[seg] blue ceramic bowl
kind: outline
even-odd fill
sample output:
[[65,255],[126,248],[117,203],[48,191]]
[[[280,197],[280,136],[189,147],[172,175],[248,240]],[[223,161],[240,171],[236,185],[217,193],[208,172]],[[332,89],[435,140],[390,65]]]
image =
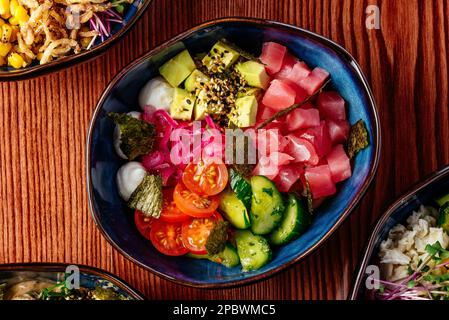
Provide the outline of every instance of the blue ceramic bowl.
[[24,68],[20,69],[15,69],[11,67],[0,67],[0,81],[13,81],[30,78],[63,69],[94,58],[103,53],[120,39],[126,35],[131,29],[153,0],[135,0],[133,4],[129,6],[123,17],[124,23],[123,25],[117,24],[112,28],[112,35],[103,41],[99,39],[91,49],[83,51],[77,54],[73,54],[50,62],[46,64],[40,65],[39,63],[35,62]]
[[[0,265],[0,284],[7,283],[5,284],[11,285],[17,283],[17,281],[32,280],[36,279],[53,281],[55,282],[64,280],[66,268],[70,265],[66,264],[51,263],[53,264],[33,263],[22,263],[20,264],[12,264]],[[144,300],[143,295],[131,287],[122,280],[107,272],[96,268],[79,265],[75,265],[79,268],[80,276],[80,286],[89,289],[93,289],[97,286],[105,288],[112,288],[118,293],[131,300]]]
[[376,225],[367,245],[362,259],[359,265],[353,284],[352,288],[348,296],[349,300],[359,300],[370,299],[370,292],[366,290],[365,283],[367,277],[366,270],[369,265],[378,265],[378,254],[381,242],[387,239],[390,230],[398,224],[404,224],[413,211],[418,209],[422,205],[434,205],[433,200],[443,192],[449,190],[449,165],[443,169],[433,174],[429,178],[415,186],[408,192],[397,200],[382,216]]
[[[94,113],[87,139],[87,167],[88,179],[87,183],[91,210],[94,220],[107,239],[122,253],[134,262],[163,277],[183,284],[201,287],[221,287],[232,286],[257,280],[268,276],[298,261],[315,249],[328,238],[356,206],[368,187],[377,169],[380,144],[380,132],[378,116],[372,94],[358,65],[346,51],[334,43],[316,34],[289,25],[267,21],[250,19],[228,18],[205,23],[178,36],[143,56],[120,72],[110,84],[101,98]],[[140,236],[133,222],[133,215],[119,196],[115,180],[116,171],[124,163],[115,153],[112,142],[114,124],[107,118],[107,112],[126,112],[139,109],[137,99],[139,91],[145,83],[158,73],[158,67],[185,48],[195,52],[205,51],[221,38],[226,38],[251,53],[259,55],[263,41],[275,41],[287,46],[291,51],[310,65],[323,67],[331,73],[333,87],[345,98],[349,106],[349,119],[353,124],[361,118],[366,122],[372,144],[357,156],[354,162],[352,178],[340,185],[338,194],[317,210],[313,224],[305,234],[295,241],[274,251],[273,260],[260,270],[244,273],[238,268],[229,269],[211,262],[180,257],[173,258],[158,253],[147,240]]]

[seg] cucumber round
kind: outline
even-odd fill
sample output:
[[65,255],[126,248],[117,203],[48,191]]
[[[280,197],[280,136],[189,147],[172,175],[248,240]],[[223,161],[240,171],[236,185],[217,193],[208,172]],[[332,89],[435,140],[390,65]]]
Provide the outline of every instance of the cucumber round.
[[274,245],[284,245],[300,236],[310,225],[312,220],[310,215],[308,211],[305,207],[302,202],[297,196],[293,194],[289,194],[288,199],[287,208],[282,221],[278,228],[274,230],[270,237],[270,242]]
[[247,230],[240,230],[236,232],[236,237],[237,249],[240,260],[241,265],[244,272],[260,269],[262,267],[270,261],[272,256],[272,252],[267,240],[263,237],[258,235],[254,235],[251,231]]
[[247,209],[243,203],[233,191],[228,189],[223,194],[221,198],[220,205],[220,209],[227,220],[235,227],[239,229],[246,229],[250,227],[250,220]]
[[253,233],[259,235],[265,235],[270,233],[278,226],[282,219],[285,208],[282,197],[274,183],[264,176],[253,176],[251,179],[251,186],[253,194],[252,196],[250,220]]
[[227,243],[224,250],[216,255],[202,254],[203,255],[191,253],[189,252],[186,256],[193,259],[207,260],[224,265],[226,267],[230,268],[235,267],[240,264],[240,260],[237,251],[231,244]]
[[238,255],[237,250],[231,244],[227,243],[224,250],[221,252],[217,254],[210,257],[210,260],[223,265],[226,267],[230,268],[238,266],[240,263],[240,259]]
[[440,207],[438,221],[438,226],[442,227],[448,234],[449,232],[449,202],[447,202]]

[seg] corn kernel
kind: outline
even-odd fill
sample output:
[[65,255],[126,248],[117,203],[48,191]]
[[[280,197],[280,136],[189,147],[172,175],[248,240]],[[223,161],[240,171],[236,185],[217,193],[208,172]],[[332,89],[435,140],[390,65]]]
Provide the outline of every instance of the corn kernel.
[[18,69],[26,66],[26,63],[22,56],[16,53],[13,53],[8,56],[8,65],[12,66],[13,68]]
[[13,29],[10,25],[6,24],[5,24],[1,26],[1,42],[10,42],[11,40],[11,34],[12,36]]
[[36,56],[37,60],[41,60],[43,55],[43,52],[39,52]]
[[11,16],[10,11],[10,0],[0,0],[0,14],[4,19],[8,19]]
[[18,6],[15,12],[15,16],[14,16],[17,21],[18,21],[21,26],[29,20],[29,16],[26,9],[22,6]]
[[2,57],[6,57],[10,51],[12,47],[12,44],[10,43],[6,43],[0,42],[0,56]]
[[12,0],[8,1],[10,2],[10,14],[13,16],[15,16],[15,12],[17,8],[19,5],[19,4],[17,0]]
[[14,17],[12,17],[8,20],[10,24],[14,26],[19,25],[19,21]]

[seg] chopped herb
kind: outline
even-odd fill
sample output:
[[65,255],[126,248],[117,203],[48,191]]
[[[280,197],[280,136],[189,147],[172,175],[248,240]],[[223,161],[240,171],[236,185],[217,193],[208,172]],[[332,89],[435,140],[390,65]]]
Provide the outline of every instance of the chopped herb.
[[153,125],[145,121],[133,117],[124,113],[121,114],[117,113],[108,113],[109,117],[118,125],[120,132],[120,137],[121,141],[120,148],[129,160],[133,160],[139,156],[147,154],[152,151],[156,136],[156,131]]
[[365,122],[362,120],[360,120],[352,126],[349,135],[347,149],[349,158],[352,159],[362,150],[369,146],[370,142],[369,141],[369,137]]

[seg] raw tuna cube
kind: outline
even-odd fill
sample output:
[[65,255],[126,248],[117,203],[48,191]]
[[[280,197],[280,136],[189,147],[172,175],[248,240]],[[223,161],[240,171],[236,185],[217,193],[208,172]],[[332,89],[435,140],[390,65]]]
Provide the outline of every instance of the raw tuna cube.
[[334,147],[332,151],[327,155],[327,160],[332,177],[332,180],[336,183],[348,179],[351,175],[351,168],[350,161],[342,145],[341,144]]
[[331,139],[329,133],[329,129],[325,121],[321,121],[319,126],[310,128],[300,133],[299,137],[303,138],[307,140],[313,144],[317,153],[320,158],[327,155],[331,150]]
[[287,79],[298,85],[300,85],[301,81],[306,78],[308,77],[311,72],[311,71],[305,62],[300,61],[295,64],[292,69],[290,73],[287,77]]
[[306,92],[310,95],[311,95],[317,91],[323,84],[329,76],[329,73],[325,70],[317,67],[305,78],[300,81],[299,85],[306,90]]
[[284,153],[274,152],[268,157],[261,157],[258,163],[253,171],[253,175],[261,175],[265,176],[271,180],[273,180],[278,174],[281,166],[287,165],[294,158]]
[[297,108],[288,115],[286,119],[287,126],[289,131],[293,131],[302,129],[306,129],[311,127],[320,126],[320,113],[318,109],[313,108],[309,109]]
[[270,74],[274,74],[280,71],[283,63],[284,57],[287,51],[286,47],[274,42],[264,42],[262,49],[262,53],[259,59],[265,64],[267,72]]
[[346,142],[347,138],[348,139],[350,128],[349,122],[345,120],[328,120],[330,121],[326,121],[328,126],[329,130],[330,137],[333,145]]
[[274,180],[277,187],[280,192],[289,192],[292,186],[300,179],[304,172],[304,168],[295,164],[290,164],[280,167],[279,173]]
[[294,57],[294,56],[287,52],[284,57],[283,64],[279,72],[274,75],[275,78],[283,80],[287,78],[287,77],[290,73],[293,67],[298,60],[298,59]]
[[308,96],[307,92],[303,89],[303,88],[287,79],[284,79],[286,80],[282,80],[286,83],[294,90],[296,95],[295,98],[295,103],[300,103],[304,101]]
[[258,113],[257,118],[258,122],[261,122],[270,118],[276,114],[276,111],[262,104],[261,103],[258,107]]
[[324,92],[320,93],[317,100],[317,104],[320,111],[321,116],[323,119],[338,120],[345,120],[346,118],[345,102],[343,98],[336,92],[332,91],[327,91],[329,92]]
[[306,168],[305,171],[305,177],[310,187],[312,193],[313,199],[317,199],[323,197],[330,196],[336,193],[336,188],[335,184],[332,179],[331,173],[328,165],[322,165],[322,166]]
[[315,149],[312,143],[305,139],[297,137],[293,135],[289,135],[286,137],[289,142],[283,151],[290,155],[294,158],[293,162],[299,163],[305,163],[309,165],[314,165],[318,164],[319,158]]
[[282,80],[275,79],[271,82],[269,87],[265,93],[262,102],[264,105],[277,111],[282,110],[294,104],[296,96],[295,92],[287,83]]

